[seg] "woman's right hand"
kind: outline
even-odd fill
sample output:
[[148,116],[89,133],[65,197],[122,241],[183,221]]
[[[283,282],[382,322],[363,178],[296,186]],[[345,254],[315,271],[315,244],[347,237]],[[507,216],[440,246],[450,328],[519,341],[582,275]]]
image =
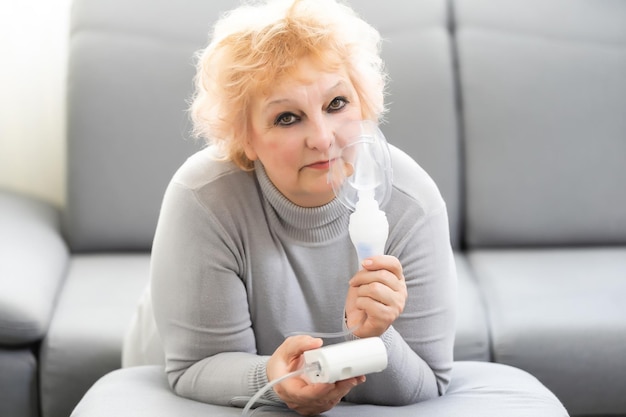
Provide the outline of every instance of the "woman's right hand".
[[[333,383],[321,383],[311,384],[302,376],[297,376],[281,382],[273,387],[276,393],[285,403],[290,408],[302,415],[309,416],[317,415],[329,410],[339,403],[344,396],[353,388],[361,383],[365,382],[365,376],[351,378]],[[266,370],[269,382],[299,369],[304,365],[303,353],[308,350],[319,348],[323,343],[321,339],[304,336],[294,336],[286,339],[276,350],[268,361]]]

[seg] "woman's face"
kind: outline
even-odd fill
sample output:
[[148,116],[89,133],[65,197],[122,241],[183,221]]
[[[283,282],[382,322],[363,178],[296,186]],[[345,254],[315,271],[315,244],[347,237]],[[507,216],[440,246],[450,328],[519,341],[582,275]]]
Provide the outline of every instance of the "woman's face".
[[305,59],[299,65],[295,76],[283,79],[276,84],[267,96],[258,97],[252,102],[249,142],[243,145],[247,156],[251,160],[260,160],[264,166],[269,178],[281,193],[295,204],[304,207],[317,207],[329,202],[335,197],[332,188],[327,181],[329,166],[329,149],[335,138],[335,133],[340,126],[350,121],[360,120],[362,116],[360,102],[355,89],[345,71],[327,72],[321,70],[310,59]]

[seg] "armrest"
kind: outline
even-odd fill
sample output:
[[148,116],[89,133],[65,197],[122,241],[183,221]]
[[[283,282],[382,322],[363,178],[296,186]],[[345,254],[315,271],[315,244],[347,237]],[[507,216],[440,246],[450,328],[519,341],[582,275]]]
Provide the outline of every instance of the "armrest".
[[64,278],[69,255],[68,249],[60,233],[60,223],[58,210],[51,205],[22,195],[0,190],[0,344],[5,346],[26,344],[42,339],[48,327],[56,299]]

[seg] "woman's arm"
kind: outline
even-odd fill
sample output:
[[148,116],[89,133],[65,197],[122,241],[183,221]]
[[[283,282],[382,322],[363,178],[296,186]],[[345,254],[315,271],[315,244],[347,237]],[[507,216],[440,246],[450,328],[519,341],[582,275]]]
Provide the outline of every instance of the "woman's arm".
[[389,364],[384,373],[368,375],[368,382],[352,391],[347,399],[354,402],[399,405],[418,402],[443,394],[449,382],[449,374],[452,367],[455,320],[456,274],[449,240],[447,214],[443,202],[429,213],[419,212],[410,208],[410,201],[395,206],[403,207],[402,211],[387,213],[389,217],[396,219],[389,240],[387,253],[397,258],[401,264],[408,294],[403,312],[381,336],[388,350]]
[[[198,200],[194,191],[173,182],[166,194],[153,247],[152,264],[152,295],[156,322],[162,339],[166,358],[166,370],[171,385],[177,394],[200,401],[221,405],[241,405],[268,382],[293,371],[300,363],[302,351],[318,347],[322,340],[303,337],[289,338],[270,356],[257,356],[255,337],[250,316],[247,290],[240,276],[244,268],[240,246],[231,233],[227,233],[220,224]],[[331,384],[310,384],[296,376],[278,385],[264,395],[264,399],[285,404],[303,414],[318,414],[331,408],[355,386],[364,381],[360,377]]]
[[168,378],[174,390],[181,396],[215,404],[228,405],[233,397],[251,395],[268,380],[264,371],[267,357],[256,356],[255,338],[251,325],[245,286],[237,274],[240,267],[235,244],[208,210],[199,200],[194,190],[173,182],[166,191],[152,250],[151,279],[154,314],[165,352]]

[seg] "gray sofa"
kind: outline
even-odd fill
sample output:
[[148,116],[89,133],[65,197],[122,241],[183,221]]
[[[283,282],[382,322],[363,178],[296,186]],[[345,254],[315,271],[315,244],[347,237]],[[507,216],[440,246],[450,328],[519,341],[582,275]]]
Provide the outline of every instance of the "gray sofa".
[[[391,77],[389,115],[382,129],[389,141],[412,155],[436,180],[448,205],[452,245],[456,252],[459,286],[459,315],[455,352],[459,372],[483,362],[506,364],[525,371],[519,385],[533,375],[561,400],[572,416],[626,416],[626,176],[626,2],[615,0],[419,0],[353,1],[354,7],[381,31],[385,39],[383,51]],[[189,138],[190,125],[184,109],[192,90],[193,53],[205,44],[211,21],[237,1],[75,0],[72,10],[68,86],[67,204],[58,212],[47,204],[9,192],[0,192],[0,417],[67,417],[92,385],[75,414],[88,416],[87,407],[115,412],[113,388],[148,395],[167,391],[158,368],[150,367],[125,377],[120,368],[122,341],[138,299],[149,278],[149,251],[163,191],[174,170],[201,145]],[[336,415],[354,415],[352,409],[341,408]],[[172,396],[164,407],[184,400]],[[479,377],[498,381],[497,373]]]

